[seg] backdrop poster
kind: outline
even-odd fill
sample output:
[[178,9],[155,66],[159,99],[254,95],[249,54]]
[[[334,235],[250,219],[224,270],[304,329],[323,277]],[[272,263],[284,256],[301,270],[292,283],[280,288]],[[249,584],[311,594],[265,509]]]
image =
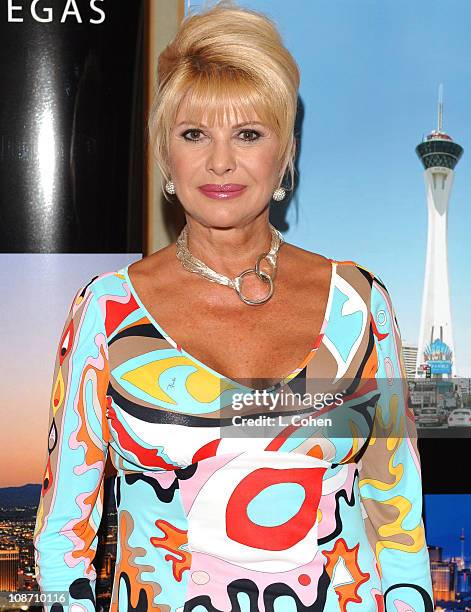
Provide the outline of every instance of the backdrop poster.
[[[380,276],[390,288],[404,342],[404,360],[412,380],[418,375],[417,363],[425,365],[411,396],[419,425],[427,536],[438,609],[450,610],[471,598],[471,560],[468,550],[471,480],[466,470],[469,442],[465,433],[455,431],[450,414],[471,407],[471,329],[469,325],[471,251],[469,244],[471,178],[467,150],[471,127],[468,118],[471,4],[463,0],[445,6],[438,1],[303,0],[240,0],[239,4],[262,11],[273,18],[300,67],[298,183],[293,198],[271,215],[288,242],[338,260],[352,259]],[[0,514],[3,526],[0,536],[0,592],[36,592],[32,536],[47,452],[47,425],[54,360],[65,316],[75,292],[97,274],[118,269],[152,251],[149,235],[167,236],[168,213],[157,214],[161,204],[151,186],[157,175],[146,158],[145,122],[149,104],[149,73],[155,67],[155,42],[163,47],[171,33],[163,16],[170,8],[179,16],[203,9],[205,2],[153,0],[1,0],[0,5],[0,207],[2,317],[0,321],[3,374],[3,416],[0,434]],[[108,465],[104,512],[97,550],[97,609],[108,610],[116,558],[116,518],[112,470]],[[449,303],[450,342],[438,327],[429,339],[421,336],[425,291],[431,291],[431,278],[438,278],[434,291],[443,292],[442,306]],[[453,372],[453,376],[428,388],[427,371],[436,376]]]

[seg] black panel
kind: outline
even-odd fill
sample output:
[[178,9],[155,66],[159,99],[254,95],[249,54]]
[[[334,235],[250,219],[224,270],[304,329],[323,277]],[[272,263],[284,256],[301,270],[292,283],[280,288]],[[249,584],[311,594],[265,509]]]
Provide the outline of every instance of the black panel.
[[[143,32],[144,2],[140,0],[105,0],[94,3],[104,12],[104,20],[97,25],[91,21],[103,19],[87,0],[77,0],[81,22],[71,13],[61,22],[67,0],[44,1],[33,5],[30,1],[15,0],[13,6],[22,7],[10,16],[23,22],[9,22],[8,2],[0,3],[0,80],[2,91],[0,102],[0,243],[3,252],[56,253],[81,253],[142,252],[143,134]],[[31,13],[31,6],[36,6],[37,15]]]

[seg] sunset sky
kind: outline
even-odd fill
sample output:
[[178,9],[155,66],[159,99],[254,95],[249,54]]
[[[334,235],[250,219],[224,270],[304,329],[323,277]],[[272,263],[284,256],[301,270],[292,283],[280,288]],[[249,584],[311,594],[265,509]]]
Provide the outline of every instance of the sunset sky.
[[1,269],[0,278],[2,290],[2,316],[0,324],[0,361],[2,365],[2,426],[0,430],[0,442],[1,454],[0,487],[41,482],[47,454],[47,429],[49,402],[55,357],[61,332],[71,303],[78,289],[99,273],[118,269],[126,264],[141,258],[141,254],[106,255],[44,254],[0,254]]

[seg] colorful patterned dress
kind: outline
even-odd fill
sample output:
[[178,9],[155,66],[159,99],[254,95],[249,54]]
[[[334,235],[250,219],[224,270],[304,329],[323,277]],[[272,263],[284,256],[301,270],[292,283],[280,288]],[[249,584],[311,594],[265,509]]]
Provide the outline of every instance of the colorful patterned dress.
[[128,267],[94,277],[73,299],[58,347],[51,398],[47,462],[34,534],[36,576],[42,591],[67,591],[69,605],[55,605],[52,610],[95,611],[96,570],[93,564],[103,509],[104,468],[108,453],[117,473],[115,487],[118,515],[118,536],[111,611],[214,612],[377,612],[433,612],[433,598],[429,560],[422,517],[421,474],[415,427],[401,352],[401,336],[389,294],[380,279],[354,261],[332,261],[330,292],[322,328],[302,364],[271,389],[308,389],[312,381],[321,380],[343,391],[342,402],[304,406],[302,416],[340,415],[333,430],[292,424],[288,407],[281,428],[241,436],[225,434],[234,414],[234,394],[245,389],[241,383],[227,378],[190,355],[167,334],[142,303],[128,275]]

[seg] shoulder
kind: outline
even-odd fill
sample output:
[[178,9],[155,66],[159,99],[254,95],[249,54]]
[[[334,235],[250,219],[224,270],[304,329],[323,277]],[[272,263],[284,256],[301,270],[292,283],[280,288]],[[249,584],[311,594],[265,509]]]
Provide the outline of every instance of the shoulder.
[[126,280],[125,270],[126,266],[124,266],[118,269],[109,271],[104,271],[88,277],[76,291],[76,298],[84,298],[92,296],[100,300],[104,298],[119,295],[123,290],[123,285]]
[[[390,292],[381,276],[359,263],[351,260],[337,261],[337,269],[338,277],[350,281],[345,285],[346,280],[337,283],[337,287],[346,294],[351,287],[354,287],[353,296],[354,301],[358,295],[362,298],[359,303],[367,314],[367,316],[375,342],[380,348],[381,352],[391,359],[394,353],[399,360],[399,351],[394,347],[401,346],[401,332]],[[350,310],[346,309],[347,315]]]
[[381,276],[371,270],[365,265],[356,261],[350,260],[334,260],[336,264],[337,278],[337,287],[342,291],[347,294],[351,292],[360,296],[365,303],[366,308],[370,311],[373,322],[378,326],[385,328],[398,327],[397,320],[390,292]]
[[285,243],[285,247],[290,259],[297,264],[302,263],[311,268],[330,267],[333,263],[337,272],[346,275],[351,274],[365,277],[371,283],[375,274],[364,265],[352,260],[338,260],[326,255],[307,250],[290,243]]
[[113,313],[119,303],[122,307],[124,302],[128,303],[130,299],[129,291],[125,286],[126,282],[125,269],[126,265],[118,269],[109,271],[103,271],[89,277],[80,285],[75,287],[75,291],[69,302],[69,311],[67,319],[74,319],[77,326],[79,321],[86,321],[102,328],[106,325],[107,329],[110,326],[107,320],[110,316],[114,317]]
[[346,280],[363,279],[369,286],[373,290],[389,297],[387,288],[380,275],[373,271],[364,263],[349,259],[345,260],[338,260],[325,255],[309,251],[293,245],[289,244],[290,249],[300,260],[303,259],[305,263],[311,264],[311,267],[328,267],[330,264],[334,264],[337,274]]
[[335,284],[337,288],[351,300],[351,308],[358,303],[358,307],[367,312],[370,310],[372,292],[376,279],[376,275],[365,265],[354,260],[339,260],[331,259],[335,266]]
[[337,271],[341,274],[356,274],[362,276],[369,283],[371,290],[371,297],[376,299],[391,300],[389,292],[381,276],[374,272],[365,265],[352,260],[332,260],[336,262]]

